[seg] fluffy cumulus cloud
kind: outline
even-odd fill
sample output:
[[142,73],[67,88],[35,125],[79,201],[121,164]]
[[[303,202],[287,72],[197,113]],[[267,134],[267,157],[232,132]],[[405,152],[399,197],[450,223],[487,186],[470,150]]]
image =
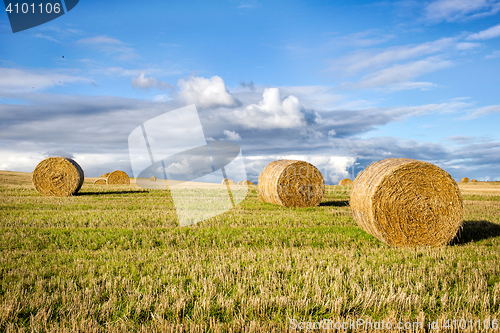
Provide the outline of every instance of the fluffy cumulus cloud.
[[218,76],[214,76],[209,79],[202,77],[191,77],[187,80],[181,79],[177,82],[180,89],[179,98],[184,102],[188,104],[196,104],[197,107],[204,108],[227,107],[235,107],[239,105],[239,101],[232,96],[228,91],[222,78]]
[[227,140],[232,141],[240,141],[242,139],[240,135],[237,132],[228,130],[224,130],[224,132],[223,132],[226,137]]
[[297,97],[292,95],[285,97],[282,101],[279,88],[266,88],[263,93],[263,99],[257,104],[253,104],[249,105],[243,109],[236,110],[230,114],[229,121],[236,123],[248,128],[266,129],[291,128],[298,128],[315,122],[319,116],[315,112],[308,111],[301,105]]
[[145,71],[141,71],[138,77],[135,77],[131,78],[131,83],[133,87],[141,88],[144,89],[148,89],[152,87],[154,87],[158,89],[163,90],[167,88],[173,89],[173,87],[167,83],[162,81],[157,80],[155,77],[149,76],[151,77],[146,77],[146,75]]

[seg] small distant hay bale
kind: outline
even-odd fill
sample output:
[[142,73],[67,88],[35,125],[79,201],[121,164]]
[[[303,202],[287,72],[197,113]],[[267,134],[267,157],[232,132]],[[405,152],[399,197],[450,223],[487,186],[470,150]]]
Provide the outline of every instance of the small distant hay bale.
[[155,176],[151,176],[150,179],[150,181],[155,182],[156,182],[157,178]]
[[454,238],[462,224],[463,204],[461,195],[457,184],[447,172],[430,163],[403,158],[381,160],[372,164],[361,174],[355,179],[350,199],[350,204],[353,215],[359,226],[367,232],[390,245],[397,247],[420,246],[439,246],[447,244]]
[[461,179],[461,182],[464,183],[469,183],[469,178],[465,177]]
[[272,162],[264,169],[259,178],[258,183],[259,196],[262,201],[286,207],[311,207],[318,206],[324,197],[325,186],[323,177],[317,168],[311,164],[303,161],[291,160],[278,160]]
[[472,183],[477,182],[479,181],[475,179],[472,179],[470,182]]
[[242,185],[256,185],[254,183],[248,180],[246,180],[242,182]]
[[237,185],[243,185],[243,181],[238,181]]
[[347,178],[348,179],[344,179],[339,182],[339,185],[342,186],[351,186],[353,184],[352,180]]
[[233,181],[227,178],[226,178],[224,179],[223,179],[221,183],[223,184],[221,185],[235,185],[237,184]]
[[37,191],[45,196],[56,196],[61,197],[74,195],[79,191],[84,181],[84,172],[77,162],[69,158],[61,157],[49,157],[38,164],[32,174],[32,181]]
[[107,185],[107,183],[106,179],[104,179],[100,178],[102,179],[98,179],[92,184],[95,185]]
[[107,178],[107,183],[110,185],[128,185],[130,184],[130,180],[128,176],[124,171],[117,170],[112,172],[111,172]]

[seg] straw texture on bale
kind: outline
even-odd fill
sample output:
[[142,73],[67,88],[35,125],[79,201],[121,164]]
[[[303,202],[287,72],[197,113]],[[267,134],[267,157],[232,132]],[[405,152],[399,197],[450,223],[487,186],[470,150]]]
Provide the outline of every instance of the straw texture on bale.
[[37,191],[43,195],[48,196],[57,196],[61,197],[66,196],[70,196],[77,193],[83,184],[84,178],[84,173],[81,167],[74,160],[63,157],[49,157],[38,164],[32,174],[32,181]]
[[106,173],[100,176],[103,178],[107,178],[108,177],[110,173]]
[[438,246],[447,244],[454,238],[462,224],[463,204],[461,195],[457,184],[447,172],[430,163],[403,158],[381,160],[372,164],[355,179],[350,199],[350,204],[355,220],[362,229],[386,243],[396,247],[419,246]]
[[256,185],[254,183],[249,181],[250,180],[246,180],[242,182],[242,185]]
[[109,174],[107,178],[107,183],[110,185],[126,185],[130,184],[130,180],[128,176],[124,171],[116,170]]
[[227,178],[226,178],[222,180],[222,185],[235,185],[237,184],[233,181]]
[[92,184],[95,185],[106,185],[107,183],[106,179],[98,179]]
[[243,181],[238,181],[237,185],[243,185]]
[[278,160],[272,162],[264,169],[259,178],[258,183],[259,196],[262,201],[286,207],[311,207],[318,206],[322,200],[324,195],[325,186],[323,177],[317,168],[311,164],[303,161],[291,160]]
[[154,176],[151,176],[150,179],[150,181],[154,182],[158,179]]
[[352,185],[353,183],[351,179],[344,179],[340,181],[339,184],[339,185],[344,186]]
[[468,183],[469,182],[469,178],[465,177],[461,179],[461,182],[464,183]]
[[474,179],[473,179],[469,182],[473,183],[471,182],[478,182],[478,180]]

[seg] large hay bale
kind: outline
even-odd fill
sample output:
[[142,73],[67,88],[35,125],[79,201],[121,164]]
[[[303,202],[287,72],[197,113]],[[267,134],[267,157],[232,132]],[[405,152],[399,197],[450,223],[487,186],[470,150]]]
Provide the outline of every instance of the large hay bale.
[[461,195],[457,184],[447,172],[430,163],[403,158],[381,160],[372,164],[357,177],[354,182],[350,200],[350,205],[355,219],[359,226],[367,232],[390,245],[399,247],[425,245],[430,246],[438,246],[447,244],[454,238],[462,224],[463,204]]
[[92,184],[95,185],[106,185],[107,183],[106,179],[98,179]]
[[351,186],[353,183],[351,179],[344,179],[340,181],[339,184],[341,186]]
[[246,180],[242,182],[242,185],[256,185],[254,183],[248,180]]
[[84,181],[84,173],[81,167],[73,159],[62,157],[49,157],[38,164],[32,174],[32,181],[37,191],[43,195],[48,196],[70,196],[77,193],[81,187]]
[[479,181],[475,179],[473,179],[469,182],[474,183]]
[[150,179],[150,181],[155,182],[156,182],[157,178],[155,176],[151,176]]
[[100,176],[103,178],[107,178],[110,174],[111,173],[106,173]]
[[233,181],[227,178],[224,178],[221,183],[223,184],[221,185],[235,185],[237,184]]
[[110,185],[126,185],[130,184],[130,180],[128,176],[124,171],[123,171],[118,170],[111,172],[107,178],[107,183]]
[[264,202],[275,204],[286,207],[309,207],[318,206],[322,200],[324,195],[325,186],[323,177],[317,168],[311,164],[303,161],[291,160],[278,160],[270,163],[263,171],[260,176],[258,181],[259,197]]
[[238,181],[237,185],[243,185],[243,181]]
[[465,177],[461,179],[461,182],[464,183],[469,183],[469,178]]

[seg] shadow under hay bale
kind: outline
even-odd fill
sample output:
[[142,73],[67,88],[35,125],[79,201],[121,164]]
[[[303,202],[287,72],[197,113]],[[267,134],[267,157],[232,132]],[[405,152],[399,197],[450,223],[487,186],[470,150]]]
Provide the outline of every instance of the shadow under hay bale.
[[438,246],[448,244],[455,236],[462,223],[463,206],[462,199],[458,186],[447,172],[430,163],[404,158],[387,159],[373,163],[361,174],[355,179],[350,200],[350,204],[355,220],[362,229],[389,245],[398,247],[417,246]]
[[52,157],[45,159],[38,164],[32,174],[32,182],[38,192],[45,196],[57,196],[61,197],[74,195],[79,191],[84,181],[84,173],[81,167],[73,159],[62,157]]
[[259,178],[258,185],[259,198],[264,202],[279,205],[285,207],[314,207],[320,204],[324,196],[325,186],[323,177],[317,168],[311,164],[303,161],[291,160],[279,160],[272,162],[264,169]]
[[451,244],[454,245],[459,245],[483,240],[500,236],[500,225],[487,221],[481,220],[479,221],[465,221],[461,229],[453,240]]
[[107,178],[107,183],[110,185],[129,185],[130,183],[130,179],[126,173],[124,171],[116,170],[109,174]]
[[349,206],[349,201],[347,200],[336,200],[338,201],[333,201],[321,202],[319,206],[325,206],[338,207],[342,207]]
[[344,179],[340,181],[339,184],[341,186],[349,186],[353,184],[352,180],[350,179]]
[[107,183],[106,179],[96,179],[98,180],[94,181],[93,185],[107,185]]

